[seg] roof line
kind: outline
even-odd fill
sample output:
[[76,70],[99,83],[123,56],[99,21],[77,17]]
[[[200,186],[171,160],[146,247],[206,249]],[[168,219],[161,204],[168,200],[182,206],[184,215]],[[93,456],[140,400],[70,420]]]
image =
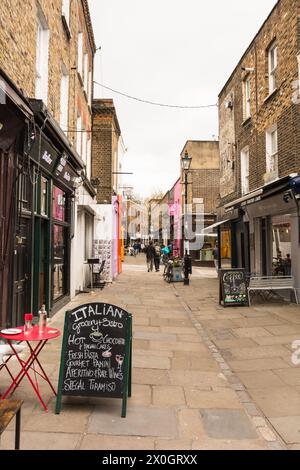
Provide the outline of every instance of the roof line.
[[278,7],[282,0],[278,0],[267,17],[249,45],[241,57],[236,66],[218,95],[219,99],[223,93],[225,89],[228,85],[232,79],[238,68],[244,59],[247,54],[253,46],[254,45],[256,40],[264,27],[269,20],[270,18]]

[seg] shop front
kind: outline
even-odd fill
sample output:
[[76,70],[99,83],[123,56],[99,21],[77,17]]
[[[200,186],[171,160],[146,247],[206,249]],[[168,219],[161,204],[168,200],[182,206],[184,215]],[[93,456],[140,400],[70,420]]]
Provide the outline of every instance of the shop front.
[[74,219],[74,208],[75,190],[79,180],[80,167],[76,169],[71,156],[62,148],[55,147],[43,131],[38,130],[34,142],[27,155],[27,159],[23,168],[23,184],[27,189],[26,202],[26,214],[23,206],[19,216],[22,220],[25,216],[31,221],[32,245],[33,260],[31,266],[26,267],[29,271],[27,277],[32,280],[31,310],[35,316],[43,303],[50,315],[54,313],[70,299],[70,257],[71,241],[73,237]]
[[231,210],[239,213],[239,217],[221,222],[219,228],[220,268],[245,268],[248,275],[267,276],[293,276],[295,288],[300,292],[300,244],[299,223],[300,189],[300,178],[295,175],[280,179],[263,187],[239,200],[225,206],[228,216]]
[[[4,327],[12,325],[14,321],[13,314],[13,307],[14,291],[18,291],[19,302],[22,309],[26,304],[31,294],[26,281],[26,270],[24,264],[20,260],[18,254],[23,254],[27,265],[31,257],[31,253],[27,246],[31,238],[31,234],[27,219],[17,221],[17,210],[22,195],[19,177],[20,160],[22,160],[26,130],[33,116],[29,104],[19,91],[4,73],[0,71],[0,325]],[[18,284],[14,283],[17,275],[19,280]],[[22,189],[25,193],[25,188]]]

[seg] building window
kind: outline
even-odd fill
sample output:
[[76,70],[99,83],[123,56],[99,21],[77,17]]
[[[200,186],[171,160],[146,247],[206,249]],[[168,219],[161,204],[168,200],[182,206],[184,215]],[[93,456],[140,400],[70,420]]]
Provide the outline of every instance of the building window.
[[66,68],[63,64],[62,66],[61,87],[60,108],[60,125],[62,129],[66,134],[68,130],[68,120],[69,98],[69,76]]
[[292,219],[290,215],[273,216],[271,221],[272,227],[273,256],[272,265],[272,276],[292,276],[291,238],[291,234],[292,226],[291,221]]
[[64,18],[69,28],[70,22],[70,0],[63,0],[62,5],[62,15]]
[[84,88],[87,94],[88,94],[88,83],[89,77],[88,73],[89,73],[88,54],[86,52],[84,55]]
[[77,152],[81,157],[82,149],[82,118],[83,117],[79,116],[77,118]]
[[270,47],[268,51],[268,66],[269,88],[269,94],[273,93],[276,90],[277,86],[277,66],[278,62],[277,58],[278,56],[278,48],[276,43],[273,43]]
[[87,164],[87,134],[86,129],[83,129],[82,136],[82,159],[85,164],[86,166]]
[[48,216],[49,211],[48,210],[48,202],[47,204],[48,198],[48,186],[49,184],[47,179],[42,176],[41,179],[41,184],[40,203],[40,212],[42,216]]
[[55,186],[53,188],[53,218],[58,221],[64,222],[66,219],[66,193],[62,191],[62,190]]
[[251,115],[251,91],[250,76],[248,76],[243,82],[243,116],[244,120],[248,119]]
[[274,125],[273,127],[266,131],[266,164],[267,174],[270,174],[272,176],[271,180],[278,178],[278,142],[277,125]]
[[89,133],[87,143],[87,161],[86,174],[88,179],[92,178],[91,177],[91,133]]
[[81,31],[78,35],[78,72],[82,79],[83,73],[83,34]]
[[249,154],[249,149],[248,147],[244,149],[243,149],[241,153],[241,185],[242,195],[248,194],[250,189],[249,186],[249,160],[250,152]]
[[53,300],[56,301],[61,297],[66,294],[66,282],[67,260],[67,242],[66,244],[67,236],[67,228],[55,224],[53,227],[52,240],[53,238],[53,253],[52,270]]
[[[89,73],[89,77],[88,82],[89,80],[88,91],[88,102],[91,108],[92,104],[92,88],[93,90],[92,81],[92,72],[90,69]],[[299,57],[300,59],[300,56]]]
[[36,80],[35,99],[41,99],[47,106],[48,96],[48,62],[49,40],[49,31],[47,23],[45,17],[42,12],[40,8],[38,8],[37,23],[37,32],[36,55]]

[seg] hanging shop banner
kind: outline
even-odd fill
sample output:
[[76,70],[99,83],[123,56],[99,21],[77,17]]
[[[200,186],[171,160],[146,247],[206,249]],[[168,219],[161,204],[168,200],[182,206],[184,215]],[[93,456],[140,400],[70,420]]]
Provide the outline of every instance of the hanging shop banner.
[[44,169],[49,173],[53,173],[56,166],[59,158],[59,154],[58,152],[43,135],[38,134],[35,139],[30,150],[30,157]]
[[220,293],[219,297],[220,301],[220,305],[223,304],[224,308],[228,307],[237,306],[249,306],[249,302],[247,285],[246,274],[245,269],[232,269],[228,270],[220,270]]
[[74,189],[78,183],[80,177],[67,161],[67,156],[64,154],[59,160],[54,174],[56,179],[61,182],[68,187],[72,189]]
[[131,365],[132,343],[132,316],[120,308],[113,305],[98,303],[84,305],[66,313],[65,318],[64,332],[56,407],[56,414],[60,414],[62,396],[118,398],[122,399],[122,417],[126,417],[127,397],[131,395]]

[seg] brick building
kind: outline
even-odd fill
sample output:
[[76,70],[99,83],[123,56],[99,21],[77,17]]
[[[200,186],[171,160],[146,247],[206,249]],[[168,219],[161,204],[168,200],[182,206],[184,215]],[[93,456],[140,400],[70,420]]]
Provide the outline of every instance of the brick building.
[[[300,63],[300,0],[279,0],[242,57],[219,95],[220,147],[220,164],[221,168],[219,212],[220,266],[244,267],[249,272],[265,275],[294,275],[296,286],[300,289],[299,211],[300,131],[299,67]],[[289,255],[293,261],[290,267]]]
[[93,101],[93,143],[92,176],[95,181],[95,186],[97,189],[97,200],[98,204],[110,204],[112,197],[118,193],[118,187],[120,168],[119,163],[119,141],[121,137],[121,132],[114,104],[112,99],[97,99]]
[[[202,264],[209,264],[213,263],[213,250],[215,245],[216,237],[212,230],[208,229],[216,222],[217,212],[216,208],[219,195],[220,166],[219,149],[219,142],[215,141],[188,141],[181,152],[181,159],[187,152],[191,160],[191,165],[188,174],[188,185],[187,192],[189,209],[183,210],[182,214],[192,214],[192,230],[194,234],[194,240],[190,247],[192,258]],[[184,208],[185,193],[184,182],[184,173],[181,167],[182,197],[182,207]],[[202,236],[204,228],[208,230],[204,237]],[[200,249],[199,243],[202,247]]]
[[[96,50],[87,0],[52,0],[19,0],[13,1],[3,0],[0,5],[0,133],[1,179],[8,175],[6,190],[0,199],[1,228],[6,238],[6,243],[1,247],[0,304],[3,325],[22,323],[24,311],[32,311],[36,314],[41,304],[45,302],[48,312],[54,312],[87,283],[88,267],[82,266],[92,248],[93,230],[93,200],[95,192],[89,181],[91,170],[91,117],[93,58]],[[5,196],[10,195],[16,204],[8,206]]]
[[96,209],[98,222],[95,228],[95,244],[94,251],[97,256],[105,261],[105,280],[109,281],[117,276],[121,271],[121,262],[124,243],[125,238],[124,215],[123,213],[125,209],[122,197],[122,164],[123,157],[126,152],[114,103],[112,99],[95,99],[93,102],[93,131],[92,154],[92,180],[97,192],[97,204]]

